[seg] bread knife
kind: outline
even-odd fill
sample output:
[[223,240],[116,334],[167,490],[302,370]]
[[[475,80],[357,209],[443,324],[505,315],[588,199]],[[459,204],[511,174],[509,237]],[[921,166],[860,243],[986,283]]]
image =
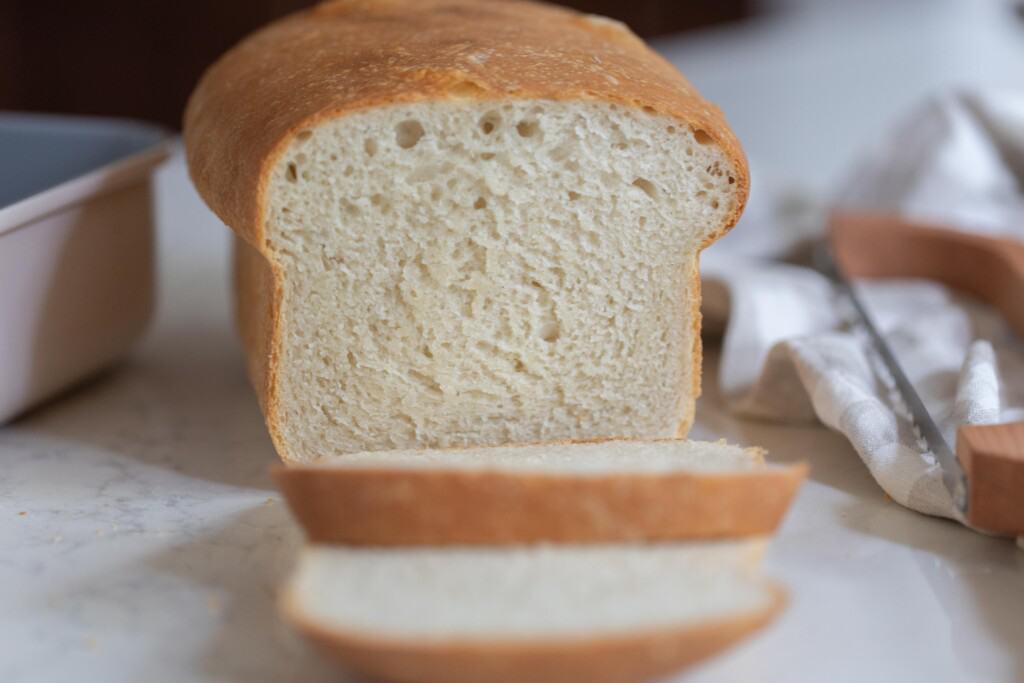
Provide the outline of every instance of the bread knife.
[[899,277],[931,279],[974,295],[998,308],[1016,332],[1024,339],[1024,243],[1004,238],[964,233],[885,214],[837,212],[829,220],[829,238],[815,253],[815,266],[832,280],[853,305],[920,434],[942,469],[943,481],[963,519],[973,527],[993,534],[1024,536],[1024,422],[987,425],[965,425],[958,428],[954,453],[851,284],[850,278]]

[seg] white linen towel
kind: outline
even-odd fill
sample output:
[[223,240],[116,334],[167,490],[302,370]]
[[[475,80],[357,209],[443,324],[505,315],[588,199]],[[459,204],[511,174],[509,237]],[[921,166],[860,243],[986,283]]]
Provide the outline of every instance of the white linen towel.
[[[775,260],[808,237],[821,237],[826,209],[834,207],[891,211],[960,229],[1024,237],[1024,92],[948,93],[925,103],[867,153],[830,201],[817,206],[796,203],[782,193],[758,190],[756,174],[750,208],[736,230],[708,251],[703,264],[704,312],[710,327],[725,326],[719,381],[732,409],[743,415],[776,420],[818,420],[845,435],[884,491],[900,504],[929,515],[960,519],[942,482],[940,470],[894,392],[887,373],[848,306],[825,278],[812,270]],[[957,426],[1024,419],[1024,346],[994,310],[929,281],[887,280],[857,283],[872,316],[952,446]]]

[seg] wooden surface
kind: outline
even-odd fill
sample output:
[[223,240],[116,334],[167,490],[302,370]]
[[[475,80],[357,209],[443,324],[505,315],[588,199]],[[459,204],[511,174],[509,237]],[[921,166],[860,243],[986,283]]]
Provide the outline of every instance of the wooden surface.
[[968,475],[968,521],[976,527],[995,533],[1017,535],[1024,534],[1024,422],[994,425],[965,425],[960,428],[957,435],[956,453]]
[[851,213],[835,213],[830,222],[832,243],[838,265],[850,278],[902,277],[932,279],[968,293],[998,308],[1018,334],[1024,338],[1024,243],[1006,238],[966,233],[883,214]]
[[[1024,243],[1006,238],[967,233],[911,221],[895,216],[858,213],[837,213],[830,219],[831,237],[837,265],[850,278],[905,277],[932,279],[971,294],[999,309],[1020,337],[1024,337]],[[975,527],[996,533],[1024,535],[1024,422],[1006,424],[961,426],[957,435],[956,453],[968,477],[968,521]]]

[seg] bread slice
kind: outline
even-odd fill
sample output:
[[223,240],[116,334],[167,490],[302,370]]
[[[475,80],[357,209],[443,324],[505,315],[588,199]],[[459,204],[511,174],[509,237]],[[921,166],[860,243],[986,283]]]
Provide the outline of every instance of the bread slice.
[[774,532],[807,469],[803,466],[765,466],[761,451],[718,443],[666,440],[563,444],[438,450],[365,452],[326,458],[309,465],[276,468],[274,475],[294,514],[313,542],[379,545],[502,544],[549,542],[595,543],[762,535]]
[[185,138],[190,172],[204,200],[240,238],[236,263],[237,311],[253,378],[276,446],[283,459],[296,462],[359,451],[629,437],[674,437],[687,432],[700,385],[698,252],[736,223],[746,199],[748,178],[744,156],[722,116],[676,70],[617,22],[535,3],[479,0],[348,0],[323,4],[270,25],[231,50],[203,77],[185,112]]
[[350,669],[380,680],[407,683],[632,683],[669,673],[723,649],[770,621],[785,603],[783,589],[753,575],[763,544],[755,542],[705,542],[676,545],[638,546],[545,547],[510,549],[361,549],[321,546],[307,547],[281,601],[283,615],[306,636]]

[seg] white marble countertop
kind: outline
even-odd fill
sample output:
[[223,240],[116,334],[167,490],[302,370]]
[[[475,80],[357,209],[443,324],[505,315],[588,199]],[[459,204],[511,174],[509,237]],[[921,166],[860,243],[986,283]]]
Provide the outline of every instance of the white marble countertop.
[[[267,476],[274,459],[231,326],[227,269],[227,235],[190,190],[179,154],[159,175],[160,300],[157,317],[145,340],[122,366],[0,431],[0,682],[338,681],[335,670],[291,634],[274,616],[274,595],[302,539]],[[708,351],[705,388],[693,436],[765,445],[777,461],[807,460],[813,469],[767,558],[766,571],[791,587],[792,604],[779,621],[741,646],[691,672],[687,681],[991,681],[1024,681],[1024,555],[1010,542],[982,537],[951,523],[915,515],[886,499],[845,440],[821,428],[783,426],[737,420],[724,412],[715,393],[713,348]],[[759,158],[799,175],[822,157],[802,152],[788,160],[770,123],[786,116],[777,100],[763,95],[784,86],[760,68],[769,63],[793,66],[800,43],[792,34],[773,37],[770,24],[753,28],[748,43],[724,34],[713,44],[663,46],[735,118],[740,135]],[[814,129],[814,112],[793,103],[803,133],[820,142],[842,127],[833,116]],[[876,45],[906,45],[915,37],[877,33]],[[737,49],[749,65],[746,85],[731,65]],[[854,107],[846,121],[865,133],[864,108]],[[768,108],[759,113],[741,110],[744,95]],[[949,26],[965,22],[960,9],[946,11]],[[814,93],[809,64],[798,87]],[[827,155],[832,171],[840,166],[839,153]],[[882,84],[896,93],[896,79]],[[827,59],[829,80],[837,67]]]

